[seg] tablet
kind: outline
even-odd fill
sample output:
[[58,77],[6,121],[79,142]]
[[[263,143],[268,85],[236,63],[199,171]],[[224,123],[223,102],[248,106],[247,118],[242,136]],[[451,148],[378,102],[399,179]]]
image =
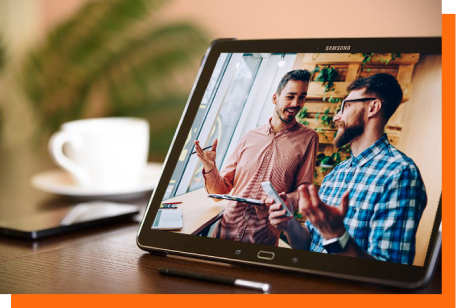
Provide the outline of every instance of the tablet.
[[226,195],[227,194],[222,195],[218,194],[208,194],[208,197],[211,198],[219,199],[232,200],[249,204],[254,205],[260,206],[266,204],[260,200],[251,199],[247,198],[244,198],[236,196]]
[[[427,38],[388,38],[253,40],[217,40],[208,48],[167,156],[159,183],[152,196],[137,235],[137,244],[141,249],[151,252],[180,255],[356,280],[408,288],[420,287],[429,279],[441,246],[440,225],[441,221],[442,162],[441,37]],[[270,181],[279,193],[284,192],[295,216],[285,220],[271,205],[255,206],[233,200],[219,200],[207,198],[207,194],[225,194],[260,200],[267,196],[261,186],[263,181]],[[153,223],[162,202],[179,202],[184,224],[180,232],[153,230]]]

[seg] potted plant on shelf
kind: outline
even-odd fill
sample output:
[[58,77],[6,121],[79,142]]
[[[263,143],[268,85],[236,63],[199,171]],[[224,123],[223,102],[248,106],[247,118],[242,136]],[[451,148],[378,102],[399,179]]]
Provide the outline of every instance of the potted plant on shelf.
[[341,156],[339,152],[335,152],[328,156],[323,153],[318,154],[317,157],[317,162],[316,166],[318,166],[322,168],[329,169],[334,168],[341,160]]
[[325,89],[324,93],[331,91],[334,91],[333,86],[334,88],[334,82],[338,75],[338,74],[337,70],[329,65],[321,68],[318,64],[312,72],[312,75],[319,74],[313,79],[317,82],[322,82],[323,85]]

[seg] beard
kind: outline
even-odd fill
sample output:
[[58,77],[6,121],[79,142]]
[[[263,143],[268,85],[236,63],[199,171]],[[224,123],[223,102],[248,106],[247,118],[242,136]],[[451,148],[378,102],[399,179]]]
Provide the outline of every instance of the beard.
[[[281,121],[288,124],[288,123],[292,122],[295,118],[300,109],[299,107],[297,108],[286,108],[282,110],[280,110],[278,106],[276,106],[275,110],[278,116]],[[287,116],[283,113],[288,109],[297,111]]]
[[336,126],[339,130],[333,142],[333,143],[336,148],[340,148],[350,142],[357,137],[361,136],[364,132],[365,128],[365,124],[363,120],[364,116],[364,108],[358,114],[353,125],[347,127],[344,122],[337,123]]

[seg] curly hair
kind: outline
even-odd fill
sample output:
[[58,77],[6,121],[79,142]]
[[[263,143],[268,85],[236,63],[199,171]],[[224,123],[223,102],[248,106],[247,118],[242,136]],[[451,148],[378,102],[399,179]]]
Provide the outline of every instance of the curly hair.
[[288,81],[292,80],[295,81],[310,82],[311,76],[310,72],[306,70],[292,70],[285,74],[280,81],[276,91],[276,93],[280,95],[282,90],[284,89],[288,82]]

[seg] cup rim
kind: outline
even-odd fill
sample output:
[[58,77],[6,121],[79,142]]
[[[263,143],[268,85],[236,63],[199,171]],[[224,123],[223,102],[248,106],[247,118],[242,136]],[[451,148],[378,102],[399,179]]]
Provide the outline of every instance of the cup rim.
[[66,122],[61,125],[61,130],[69,130],[76,127],[82,123],[106,122],[116,122],[114,121],[123,122],[128,122],[143,125],[147,127],[149,126],[149,124],[147,120],[143,118],[135,117],[98,117],[96,118],[92,118],[80,119]]

